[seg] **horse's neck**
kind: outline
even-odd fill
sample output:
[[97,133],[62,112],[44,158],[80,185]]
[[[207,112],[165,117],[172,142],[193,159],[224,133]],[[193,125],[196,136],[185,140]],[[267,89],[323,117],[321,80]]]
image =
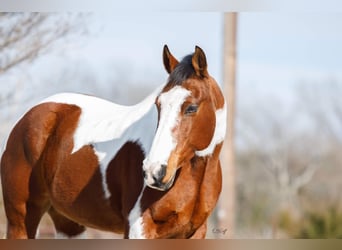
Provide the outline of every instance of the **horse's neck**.
[[[200,156],[196,154],[195,154],[194,158],[190,161],[191,167],[192,169],[203,168],[205,173],[218,170],[216,168],[219,167],[219,159],[220,153],[222,146],[223,142],[219,143],[214,147],[213,151],[210,155]],[[214,168],[217,170],[212,169]]]

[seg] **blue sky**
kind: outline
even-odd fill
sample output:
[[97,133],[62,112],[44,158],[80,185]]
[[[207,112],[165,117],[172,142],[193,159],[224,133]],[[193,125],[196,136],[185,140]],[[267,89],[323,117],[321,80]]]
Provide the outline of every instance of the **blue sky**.
[[[95,12],[90,21],[92,35],[84,38],[74,39],[62,51],[57,51],[42,58],[16,74],[0,77],[0,86],[2,93],[15,90],[15,107],[6,110],[6,119],[11,115],[10,125],[28,108],[48,95],[63,91],[84,92],[124,103],[128,92],[136,92],[137,88],[131,84],[143,84],[146,89],[144,93],[139,93],[136,98],[141,99],[156,86],[164,83],[167,76],[162,64],[162,49],[164,44],[168,44],[171,51],[178,59],[194,51],[195,44],[201,46],[206,53],[210,72],[218,82],[222,83],[223,14],[218,12],[126,12],[108,12]],[[278,104],[292,108],[296,87],[302,83],[322,83],[334,81],[342,85],[342,12],[283,12],[239,12],[238,27],[238,44],[237,79],[238,109],[245,106],[258,110],[257,103],[277,100]],[[122,97],[114,99],[112,84],[117,84],[116,89]],[[83,75],[95,81],[85,86]],[[114,82],[124,75],[126,78],[119,84]],[[69,74],[74,78],[68,79],[62,78]],[[273,112],[280,112],[275,106]]]
[[[303,81],[325,81],[331,79],[342,80],[342,31],[342,14],[338,13],[258,12],[241,12],[238,18],[238,84],[240,92],[249,88],[257,88],[260,92],[279,93],[289,91],[293,86]],[[162,45],[167,44],[176,57],[180,58],[187,54],[192,52],[195,45],[201,46],[207,54],[210,73],[221,83],[222,79],[223,14],[216,12],[184,12],[176,13],[172,12],[133,13],[114,14],[106,12],[107,13],[96,13],[94,17],[95,29],[98,33],[93,40],[88,41],[81,54],[88,54],[88,61],[92,61],[95,67],[100,67],[112,61],[117,61],[134,68],[136,79],[143,78],[151,79],[151,84],[157,84],[166,77],[162,64],[161,57]]]
[[[342,13],[265,13],[261,12],[251,13],[239,13],[238,46],[238,54],[239,64],[252,63],[263,65],[271,65],[284,68],[312,71],[320,71],[338,75],[342,65],[342,34],[341,30],[342,24]],[[127,58],[138,55],[145,57],[143,65],[154,60],[158,65],[162,46],[167,43],[176,56],[180,57],[192,51],[195,45],[199,45],[206,51],[212,74],[219,78],[221,73],[220,69],[222,48],[222,13],[197,12],[193,13],[170,13],[153,13],[136,15],[124,14],[120,15],[107,13],[103,14],[97,14],[96,18],[102,28],[99,32],[99,35],[93,44],[98,53],[101,48],[97,47],[97,42],[106,46],[102,47],[106,55],[110,56]]]
[[109,60],[120,60],[138,65],[142,69],[146,67],[154,67],[158,70],[163,70],[161,57],[164,44],[168,44],[171,51],[176,57],[181,58],[186,55],[193,52],[195,45],[199,45],[206,51],[208,59],[211,63],[210,67],[213,75],[219,76],[219,70],[221,47],[221,32],[222,28],[221,21],[221,15],[217,13],[172,13],[156,12],[158,13],[130,14],[95,13],[94,20],[95,25],[98,29],[98,35],[87,47],[95,57],[103,57]]
[[341,30],[342,20],[342,14],[336,13],[293,13],[289,14],[285,13],[242,13],[240,16],[241,21],[240,26],[240,51],[241,59],[250,59],[274,63],[281,65],[290,65],[296,67],[337,70],[341,68],[341,59],[342,52],[341,48],[342,36]]
[[241,88],[240,92],[252,88],[256,88],[261,92],[268,92],[269,96],[275,94],[281,97],[289,98],[294,86],[304,82],[312,82],[314,83],[334,80],[342,82],[342,33],[340,32],[342,25],[342,15],[337,13],[240,13],[238,52],[239,67],[238,82]]
[[[123,69],[130,81],[139,84],[143,82],[149,88],[164,83],[167,76],[164,70],[161,57],[163,45],[168,44],[171,51],[177,58],[181,58],[187,54],[193,52],[195,45],[202,47],[206,53],[210,72],[218,82],[222,83],[223,14],[219,12],[129,12],[125,11],[121,12],[94,12],[90,22],[92,33],[82,41],[75,39],[64,50],[39,61],[33,65],[32,73],[29,77],[34,80],[37,87],[46,85],[46,81],[63,75],[62,67],[73,68],[77,69],[75,75],[81,75],[84,71],[91,72],[96,80],[96,84],[103,88],[104,97],[109,98],[107,86],[115,79],[116,69]],[[238,67],[237,84],[241,102],[246,102],[258,95],[268,97],[283,98],[287,102],[291,97],[293,87],[303,81],[328,81],[333,79],[342,83],[342,31],[342,13],[328,12],[240,12],[238,19]],[[82,82],[77,83],[77,79],[71,83],[67,82],[58,83],[58,89],[49,88],[50,94],[56,91],[72,91],[85,92]],[[123,82],[121,89],[127,88]],[[91,89],[85,91],[92,93]],[[27,89],[33,89],[30,85]]]

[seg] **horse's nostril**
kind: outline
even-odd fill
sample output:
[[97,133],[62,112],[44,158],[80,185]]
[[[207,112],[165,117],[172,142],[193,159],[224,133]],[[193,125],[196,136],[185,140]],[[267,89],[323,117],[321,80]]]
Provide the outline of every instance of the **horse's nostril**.
[[152,177],[155,183],[155,184],[160,185],[160,179],[154,176]]
[[162,185],[162,180],[165,176],[166,174],[166,170],[167,166],[165,165],[161,165],[159,171],[154,175],[152,177],[156,185],[158,186]]
[[158,174],[159,179],[163,179],[163,178],[166,174],[167,165],[163,164],[162,163],[161,168]]
[[142,171],[143,178],[146,178],[146,172],[144,171]]

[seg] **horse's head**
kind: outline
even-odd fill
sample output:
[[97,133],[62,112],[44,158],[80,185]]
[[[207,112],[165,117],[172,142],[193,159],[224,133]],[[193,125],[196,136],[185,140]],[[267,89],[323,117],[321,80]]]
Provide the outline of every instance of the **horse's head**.
[[[225,130],[225,118],[224,99],[214,79],[208,75],[206,57],[202,49],[196,46],[195,51],[192,55],[188,55],[180,62],[175,59],[165,45],[163,53],[163,59],[166,70],[169,74],[168,82],[156,99],[156,104],[159,116],[158,126],[151,149],[144,162],[143,167],[145,182],[149,187],[164,191],[170,188],[174,182],[177,170],[183,166],[190,166],[189,162],[196,156],[206,156],[212,154],[217,144],[223,141]],[[217,119],[221,120],[224,124],[217,126]]]

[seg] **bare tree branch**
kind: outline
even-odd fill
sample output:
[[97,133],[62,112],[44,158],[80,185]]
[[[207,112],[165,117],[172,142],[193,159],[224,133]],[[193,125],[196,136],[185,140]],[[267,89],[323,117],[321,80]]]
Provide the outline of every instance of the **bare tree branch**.
[[[0,51],[5,50],[8,46],[12,46],[26,37],[32,32],[33,28],[39,26],[45,19],[46,21],[47,16],[46,14],[34,13],[33,13],[28,16],[22,16],[22,19],[19,19],[8,32],[6,37],[5,31],[1,33],[4,35],[0,45]],[[1,21],[6,22],[6,17],[4,16],[3,15]]]
[[309,183],[312,179],[318,168],[318,165],[316,164],[309,164],[305,169],[300,175],[295,176],[291,184],[291,189],[295,192],[297,193],[300,188]]
[[75,33],[84,31],[85,27],[81,24],[84,20],[84,14],[66,14],[44,13],[2,13],[0,16],[0,73],[5,73],[17,65],[34,60],[40,55],[45,53],[56,43],[63,38]]

